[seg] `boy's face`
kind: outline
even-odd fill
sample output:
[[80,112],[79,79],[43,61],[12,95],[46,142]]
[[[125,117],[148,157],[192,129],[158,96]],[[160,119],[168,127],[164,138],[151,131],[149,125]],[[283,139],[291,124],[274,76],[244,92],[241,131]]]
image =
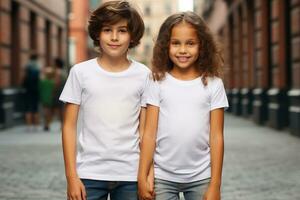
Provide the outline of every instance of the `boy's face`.
[[102,54],[102,56],[107,56],[116,58],[124,56],[128,55],[127,54],[127,52],[130,42],[131,39],[127,24],[127,20],[123,19],[125,20],[121,20],[115,24],[111,25],[112,24],[107,24],[103,26],[99,34],[100,46]]

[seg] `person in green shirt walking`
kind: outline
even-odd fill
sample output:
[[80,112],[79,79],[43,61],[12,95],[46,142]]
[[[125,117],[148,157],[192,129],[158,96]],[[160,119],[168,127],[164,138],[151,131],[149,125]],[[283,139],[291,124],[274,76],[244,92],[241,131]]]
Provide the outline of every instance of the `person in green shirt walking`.
[[50,126],[49,128],[52,119],[52,115],[53,99],[55,85],[54,76],[54,72],[52,68],[53,67],[46,67],[44,71],[44,78],[40,80],[39,85],[39,87],[40,101],[43,107],[44,126],[44,130],[47,131],[51,130],[50,129]]

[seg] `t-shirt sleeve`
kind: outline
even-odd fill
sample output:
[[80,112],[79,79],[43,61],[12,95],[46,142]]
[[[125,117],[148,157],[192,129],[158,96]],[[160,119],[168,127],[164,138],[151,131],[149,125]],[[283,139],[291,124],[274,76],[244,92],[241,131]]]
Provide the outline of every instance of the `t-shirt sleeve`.
[[148,89],[149,81],[150,73],[148,73],[146,78],[145,81],[145,82],[141,96],[141,107],[146,107],[147,105],[146,100],[147,102],[147,97],[146,93],[147,87]]
[[159,84],[158,82],[153,80],[153,78],[149,78],[149,84],[147,85],[146,92],[146,104],[153,105],[159,107],[160,105],[160,89]]
[[73,103],[79,105],[81,104],[82,86],[82,85],[74,67],[71,69],[68,77],[63,90],[59,98],[59,100],[64,102],[67,103]]
[[213,110],[219,108],[225,108],[225,109],[229,107],[227,98],[225,89],[222,80],[218,78],[218,79],[214,80],[217,82],[214,84],[213,83],[213,87],[211,91],[211,103],[210,110]]

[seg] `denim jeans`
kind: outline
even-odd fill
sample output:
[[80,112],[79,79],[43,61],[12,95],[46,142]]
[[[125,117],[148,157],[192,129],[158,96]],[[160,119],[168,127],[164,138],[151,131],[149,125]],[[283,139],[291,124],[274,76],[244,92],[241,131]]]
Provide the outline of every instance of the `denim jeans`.
[[179,200],[179,193],[182,192],[185,199],[186,200],[202,200],[203,196],[207,189],[210,181],[210,178],[204,180],[187,183],[180,183],[168,181],[160,179],[155,179],[155,186],[156,200]]
[[123,181],[104,181],[85,179],[81,179],[85,187],[87,195],[87,200],[107,200],[109,194],[110,196],[110,200],[136,200],[138,199],[137,192],[137,182]]

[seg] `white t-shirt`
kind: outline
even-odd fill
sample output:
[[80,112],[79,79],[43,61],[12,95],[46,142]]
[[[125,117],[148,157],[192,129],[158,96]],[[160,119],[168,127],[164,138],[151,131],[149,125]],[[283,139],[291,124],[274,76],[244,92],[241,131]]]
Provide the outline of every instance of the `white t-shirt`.
[[124,71],[115,73],[106,71],[98,64],[96,59],[87,60],[72,67],[68,78],[60,98],[61,101],[67,102],[80,105],[80,121],[78,122],[81,126],[78,131],[77,161],[77,172],[80,178],[99,180],[122,181],[137,181],[137,174],[139,158],[139,133],[138,129],[139,121],[139,117],[141,106],[146,106],[144,90],[147,84],[150,71],[147,67],[142,64],[132,60],[129,68]]
[[159,82],[150,80],[147,90],[147,104],[153,105],[159,107],[159,118],[156,145],[156,149],[154,155],[154,165],[155,177],[161,179],[176,182],[184,183],[202,180],[210,177],[210,149],[209,144],[210,122],[210,111],[219,108],[228,107],[228,102],[222,80],[219,78],[208,78],[208,85],[204,86],[200,77],[190,81],[179,80],[167,73],[165,79]]

